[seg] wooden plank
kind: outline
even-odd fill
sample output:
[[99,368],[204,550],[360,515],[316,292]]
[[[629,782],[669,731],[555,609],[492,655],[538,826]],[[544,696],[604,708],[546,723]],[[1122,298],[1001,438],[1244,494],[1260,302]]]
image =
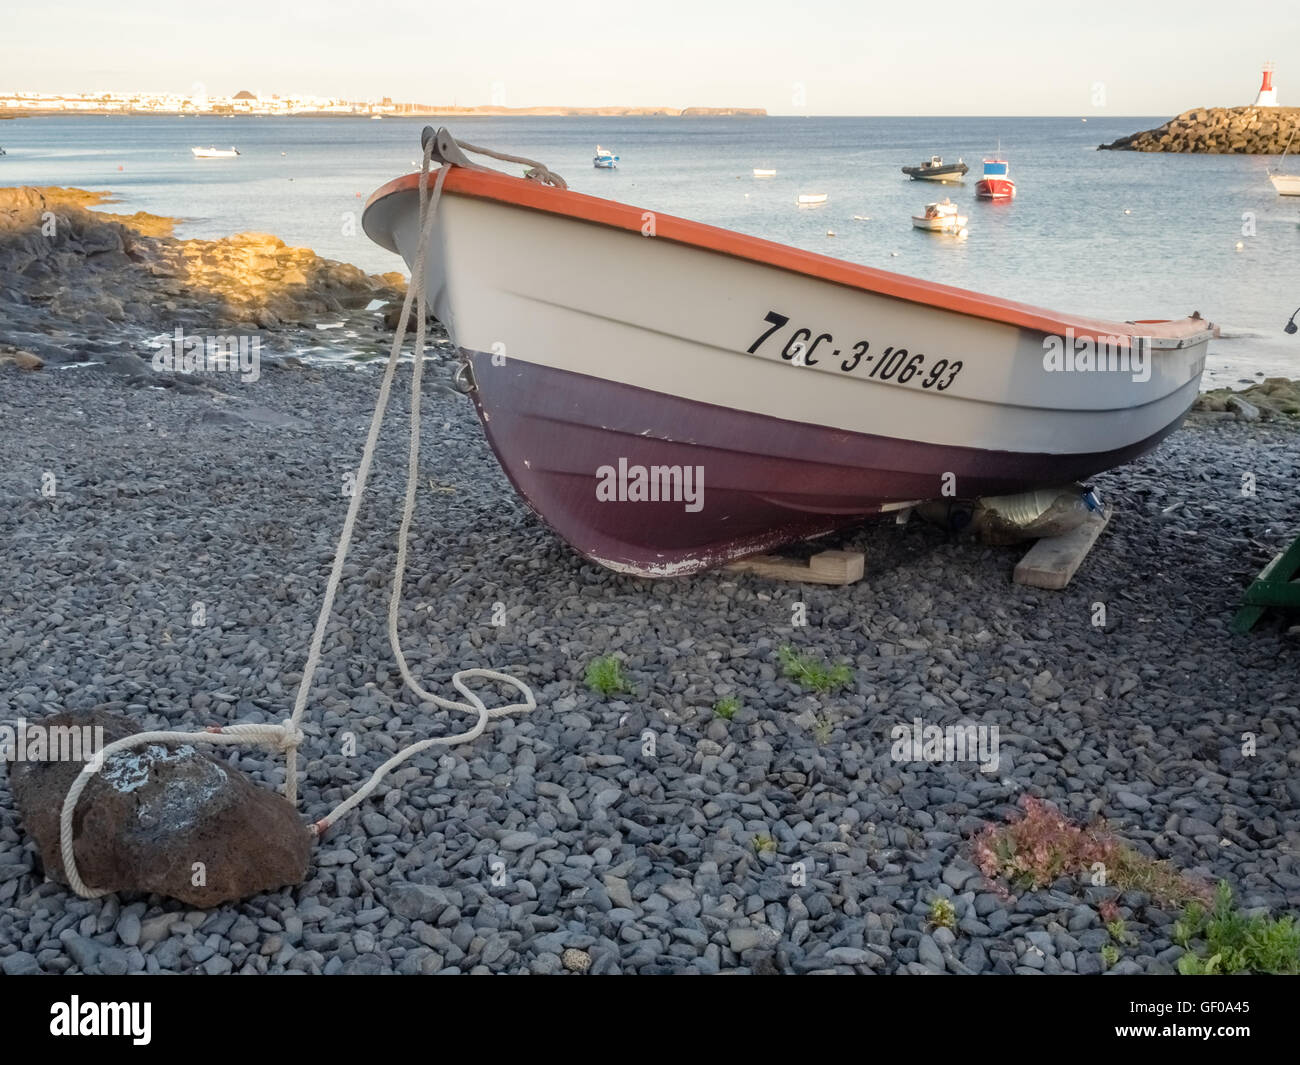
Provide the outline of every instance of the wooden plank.
[[1289,547],[1275,556],[1246,590],[1243,596],[1243,605],[1235,615],[1230,625],[1230,631],[1239,635],[1247,633],[1262,616],[1267,606],[1300,608],[1293,594],[1300,598],[1300,585],[1287,582],[1294,577],[1300,577],[1300,535]]
[[1287,608],[1300,611],[1300,582],[1295,581],[1289,582],[1256,580],[1247,590],[1243,597],[1243,601],[1252,606]]
[[827,550],[812,556],[807,562],[773,555],[759,555],[729,563],[723,568],[735,572],[748,572],[770,579],[834,585],[845,585],[862,579],[865,571],[865,561],[863,552],[837,550]]
[[1074,529],[1062,535],[1038,540],[1017,565],[1013,577],[1015,583],[1032,587],[1057,590],[1065,588],[1090,551],[1112,516],[1113,507],[1108,503],[1102,512],[1090,514],[1087,519]]
[[1245,635],[1262,616],[1265,608],[1256,606],[1243,606],[1238,610],[1230,624],[1230,631],[1237,635]]

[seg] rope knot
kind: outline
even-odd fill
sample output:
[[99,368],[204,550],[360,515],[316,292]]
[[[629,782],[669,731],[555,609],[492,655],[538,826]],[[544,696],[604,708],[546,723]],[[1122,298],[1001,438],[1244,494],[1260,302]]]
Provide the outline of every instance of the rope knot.
[[543,165],[539,164],[525,172],[524,177],[529,180],[537,181],[548,186],[564,189],[568,187],[566,182]]
[[305,739],[305,733],[295,722],[288,722],[280,726],[281,731],[279,740],[276,746],[281,751],[287,753],[295,752]]

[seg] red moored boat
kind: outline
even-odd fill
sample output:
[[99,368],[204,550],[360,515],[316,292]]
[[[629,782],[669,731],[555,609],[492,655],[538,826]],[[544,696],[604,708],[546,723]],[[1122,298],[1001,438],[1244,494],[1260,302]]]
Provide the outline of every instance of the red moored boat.
[[983,177],[976,185],[976,194],[979,198],[999,200],[1013,198],[1015,194],[1015,184],[1009,177],[1009,165],[1007,161],[999,159],[984,159],[983,164]]

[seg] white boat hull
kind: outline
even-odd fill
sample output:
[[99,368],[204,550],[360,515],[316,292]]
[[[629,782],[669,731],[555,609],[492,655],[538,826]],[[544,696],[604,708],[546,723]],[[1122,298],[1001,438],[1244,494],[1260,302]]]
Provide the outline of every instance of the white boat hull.
[[1281,196],[1300,196],[1300,175],[1271,174],[1270,179],[1276,190]]
[[921,216],[912,216],[912,223],[915,228],[936,232],[945,232],[958,230],[967,227],[968,217],[959,215],[936,218],[928,218]]

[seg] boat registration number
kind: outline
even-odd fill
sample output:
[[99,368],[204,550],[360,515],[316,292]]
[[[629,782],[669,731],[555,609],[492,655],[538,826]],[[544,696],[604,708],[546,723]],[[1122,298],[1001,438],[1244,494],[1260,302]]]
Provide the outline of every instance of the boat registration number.
[[943,392],[954,383],[963,366],[960,360],[933,357],[901,347],[890,346],[874,350],[867,339],[857,341],[845,350],[835,346],[834,336],[826,332],[815,333],[811,327],[797,327],[789,334],[781,333],[790,323],[790,317],[770,310],[763,319],[771,326],[760,334],[747,349],[748,354],[757,354],[770,340],[781,345],[781,358],[799,366],[817,366],[827,359],[836,364],[840,372]]

